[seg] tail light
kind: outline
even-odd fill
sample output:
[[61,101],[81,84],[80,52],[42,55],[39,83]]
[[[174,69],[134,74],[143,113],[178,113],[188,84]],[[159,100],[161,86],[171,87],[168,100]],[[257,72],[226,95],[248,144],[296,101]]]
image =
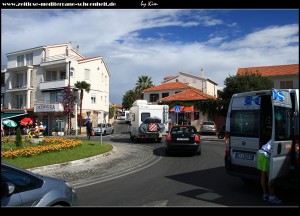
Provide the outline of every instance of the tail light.
[[230,132],[225,132],[225,155],[229,156],[230,154]]
[[196,142],[200,142],[200,136],[199,135],[195,135],[194,140]]
[[171,134],[168,134],[166,138],[166,141],[171,141]]

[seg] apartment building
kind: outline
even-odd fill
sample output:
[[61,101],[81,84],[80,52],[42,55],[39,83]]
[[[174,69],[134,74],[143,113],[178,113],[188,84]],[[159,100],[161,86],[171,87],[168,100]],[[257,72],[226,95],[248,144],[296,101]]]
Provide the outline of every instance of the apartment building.
[[218,84],[209,79],[205,78],[204,75],[204,71],[202,68],[199,75],[187,73],[185,72],[179,72],[179,74],[175,76],[166,76],[162,82],[162,84],[176,82],[180,82],[192,87],[196,88],[205,93],[214,97],[217,97],[217,86]]
[[[70,85],[73,90],[74,95],[77,97],[75,111],[71,124],[73,128],[77,128],[80,118],[86,118],[88,114],[93,120],[94,124],[108,122],[109,104],[109,90],[110,74],[107,66],[104,60],[101,56],[87,58],[80,54],[77,48],[73,48],[71,43],[64,43],[62,44],[48,45],[7,53],[7,64],[5,86],[5,93],[3,93],[3,102],[2,107],[6,110],[22,109],[29,111],[33,118],[38,122],[42,121],[44,125],[47,125],[49,134],[54,130],[60,130],[68,128],[66,116],[62,114],[64,110],[62,101],[64,87]],[[85,81],[91,85],[89,93],[84,91],[84,95],[82,105],[82,116],[79,115],[80,100],[79,99],[79,91],[73,85],[78,81]],[[2,87],[1,89],[1,104],[2,102]]]

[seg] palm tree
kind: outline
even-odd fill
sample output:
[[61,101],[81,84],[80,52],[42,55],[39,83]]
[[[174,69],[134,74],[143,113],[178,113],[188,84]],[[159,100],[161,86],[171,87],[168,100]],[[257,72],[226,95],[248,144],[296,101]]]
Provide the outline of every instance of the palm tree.
[[145,89],[149,88],[154,86],[152,82],[152,78],[147,76],[139,76],[137,81],[136,83],[135,92],[137,96],[137,100],[138,98],[142,99],[143,97],[142,91]]
[[84,81],[77,81],[74,86],[80,90],[80,118],[81,116],[80,121],[80,134],[81,134],[82,118],[82,106],[83,94],[83,90],[85,90],[88,94],[90,90],[90,84]]

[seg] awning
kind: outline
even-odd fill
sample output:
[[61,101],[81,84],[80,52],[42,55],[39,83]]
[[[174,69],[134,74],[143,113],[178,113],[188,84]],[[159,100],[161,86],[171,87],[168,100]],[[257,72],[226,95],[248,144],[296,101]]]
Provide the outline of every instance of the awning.
[[[183,112],[184,108],[184,106],[180,106],[180,112]],[[174,107],[170,109],[170,112],[174,112],[174,110],[175,112]]]
[[8,119],[24,115],[28,114],[26,113],[1,113],[1,119],[3,120],[4,119]]
[[189,106],[191,107],[184,107],[184,112],[194,112],[194,106]]
[[[180,106],[180,112],[194,112],[194,106],[184,107],[185,106]],[[170,112],[174,112],[174,106],[171,110],[170,108]]]

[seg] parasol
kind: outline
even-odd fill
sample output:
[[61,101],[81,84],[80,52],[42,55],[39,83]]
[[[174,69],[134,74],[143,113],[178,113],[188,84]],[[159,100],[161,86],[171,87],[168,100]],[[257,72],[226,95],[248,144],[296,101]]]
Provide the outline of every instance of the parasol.
[[20,125],[25,126],[32,125],[34,121],[32,121],[34,120],[29,117],[26,117],[24,118],[20,121]]
[[17,123],[12,120],[8,119],[6,119],[2,121],[3,124],[9,127],[16,127],[17,125]]

